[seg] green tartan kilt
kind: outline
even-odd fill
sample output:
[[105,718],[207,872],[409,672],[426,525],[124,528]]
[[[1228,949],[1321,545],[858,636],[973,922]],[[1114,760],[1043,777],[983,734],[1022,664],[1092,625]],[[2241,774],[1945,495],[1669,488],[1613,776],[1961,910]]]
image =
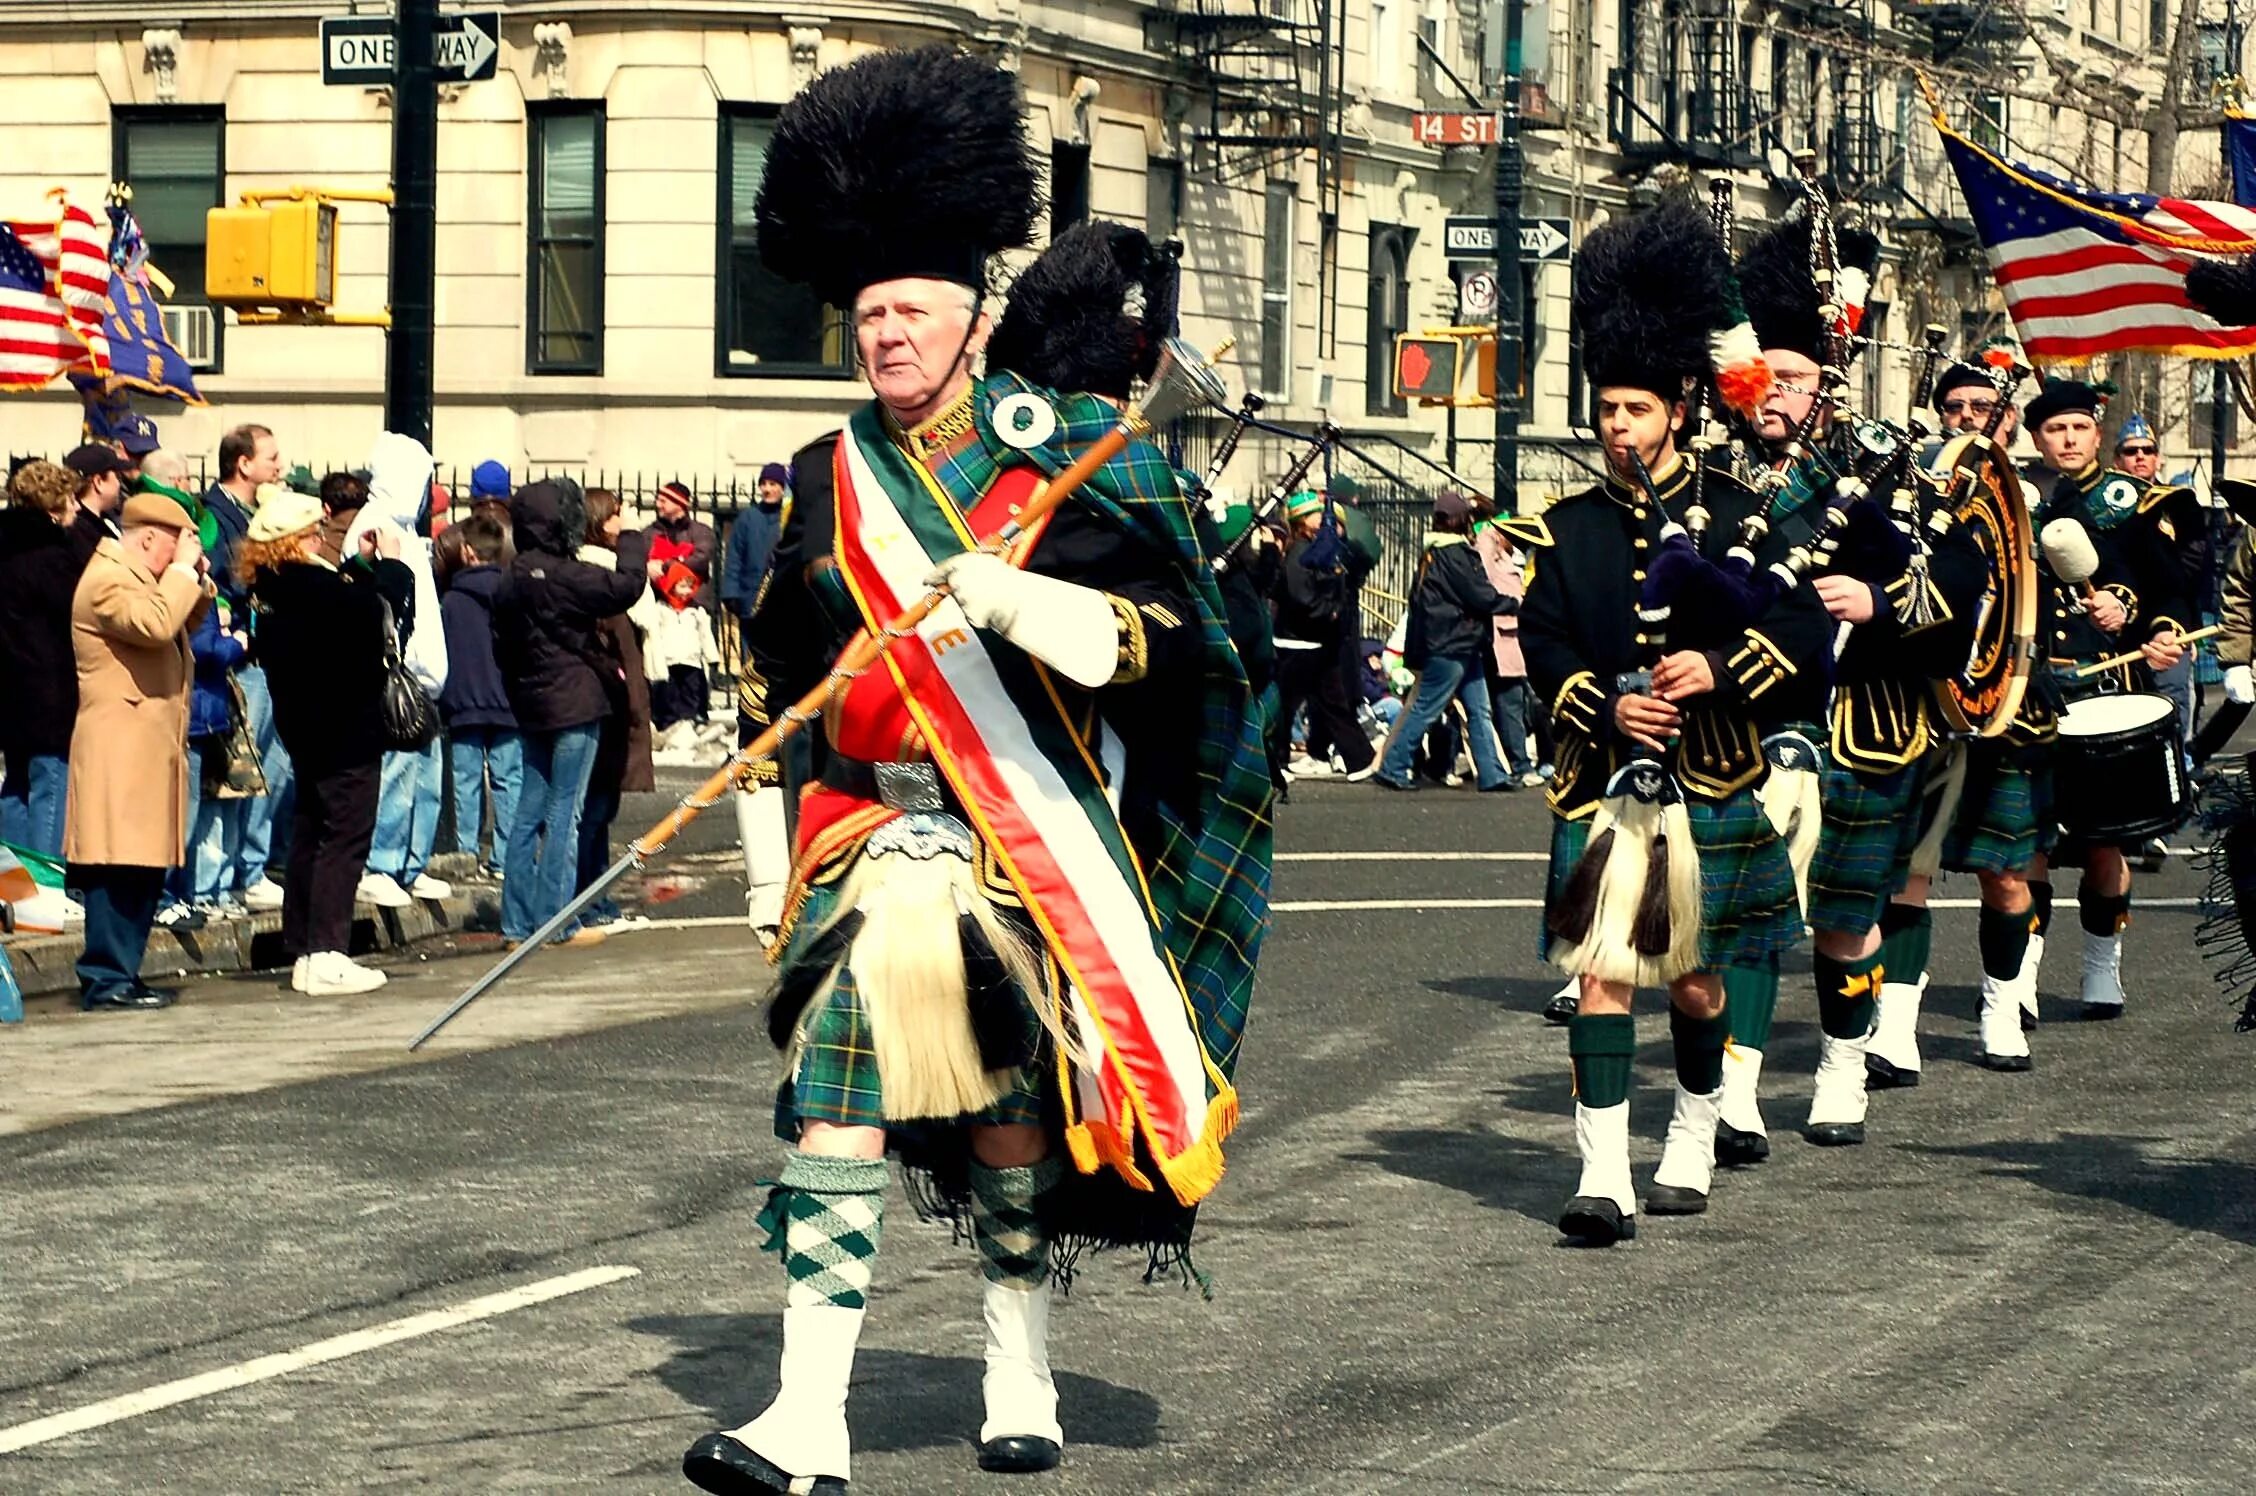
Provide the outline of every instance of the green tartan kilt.
[[[887,1120],[870,1020],[849,969],[842,970],[829,1001],[811,1023],[795,1067],[780,1081],[775,1108],[775,1131],[784,1142],[797,1142],[803,1124],[809,1121],[894,1128],[945,1125],[949,1119],[920,1119],[907,1123]],[[1019,1070],[1010,1091],[986,1111],[956,1120],[980,1124],[1043,1123],[1046,1116],[1040,1068]],[[836,898],[833,888],[812,889],[784,964],[803,954],[833,913]],[[1030,1005],[1026,1015],[1030,1027],[1040,1023]]]
[[2049,744],[2016,747],[1992,740],[1977,740],[1963,746],[1969,756],[1963,797],[1942,845],[1942,867],[1948,871],[1964,873],[2012,873],[2025,869],[2034,857],[2051,849],[2055,833]]
[[[1701,871],[1701,970],[1712,971],[1759,964],[1801,943],[1803,923],[1793,871],[1787,852],[1751,788],[1716,802],[1688,795],[1686,804]],[[1562,898],[1573,868],[1587,845],[1593,817],[1571,820],[1555,817],[1547,882],[1547,906]],[[1550,960],[1552,941],[1546,924],[1540,937],[1542,955]]]
[[1808,875],[1808,924],[1818,930],[1862,935],[1876,925],[1890,896],[1902,887],[1923,829],[1917,803],[1923,778],[1921,760],[1887,775],[1871,776],[1840,767],[1827,747],[1820,787],[1822,818],[1820,835]]

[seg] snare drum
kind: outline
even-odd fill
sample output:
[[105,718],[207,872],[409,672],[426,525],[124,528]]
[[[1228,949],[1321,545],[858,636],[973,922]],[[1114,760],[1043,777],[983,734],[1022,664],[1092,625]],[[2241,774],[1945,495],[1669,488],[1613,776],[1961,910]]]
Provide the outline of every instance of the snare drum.
[[2177,733],[2176,707],[2169,698],[2149,692],[2092,696],[2069,703],[2060,719],[2054,769],[2054,796],[2059,822],[2074,838],[2101,846],[2129,846],[2171,831],[2182,823],[2188,811],[2188,791]]

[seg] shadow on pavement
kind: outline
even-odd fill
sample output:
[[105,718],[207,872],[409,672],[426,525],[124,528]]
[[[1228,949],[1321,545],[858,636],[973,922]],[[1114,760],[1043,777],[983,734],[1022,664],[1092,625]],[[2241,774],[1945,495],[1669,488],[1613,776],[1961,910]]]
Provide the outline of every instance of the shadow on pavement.
[[2200,1231],[2240,1244],[2256,1245],[2256,1163],[2220,1158],[2178,1159],[2150,1154],[2144,1146],[2165,1140],[2071,1133],[2052,1138],[1947,1146],[1898,1144],[1903,1150],[1935,1156],[1989,1161],[1991,1177],[2025,1180],[2064,1197],[2110,1202],[2137,1210],[2187,1230]]
[[1472,1129],[1388,1129],[1368,1134],[1375,1151],[1345,1154],[1344,1161],[1369,1164],[1396,1175],[1416,1179],[1457,1191],[1487,1208],[1513,1211],[1547,1226],[1554,1223],[1559,1205],[1573,1184],[1575,1165],[1572,1155],[1542,1144],[1476,1128]]
[[1420,984],[1428,990],[1446,995],[1471,998],[1500,1007],[1535,1014],[1559,991],[1560,980],[1468,976],[1425,980]]
[[[981,1390],[982,1363],[974,1356],[937,1356],[862,1345],[855,1360],[849,1417],[855,1449],[881,1453],[974,1445],[983,1417]],[[684,1400],[706,1411],[716,1427],[731,1427],[754,1416],[773,1397],[781,1335],[781,1314],[643,1317],[629,1322],[633,1331],[672,1340],[679,1349],[654,1372],[660,1382]],[[1145,1449],[1159,1442],[1160,1402],[1147,1393],[1069,1371],[1057,1370],[1061,1417],[1070,1443],[1120,1449]],[[1053,1335],[1053,1351],[1071,1352],[1064,1335]]]

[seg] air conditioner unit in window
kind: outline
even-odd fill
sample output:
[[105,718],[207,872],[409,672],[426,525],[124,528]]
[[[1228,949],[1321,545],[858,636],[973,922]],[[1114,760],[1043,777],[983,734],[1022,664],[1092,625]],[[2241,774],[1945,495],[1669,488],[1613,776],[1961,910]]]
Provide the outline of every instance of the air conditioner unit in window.
[[215,360],[215,313],[209,306],[175,305],[160,308],[164,335],[192,368],[205,369],[212,367]]

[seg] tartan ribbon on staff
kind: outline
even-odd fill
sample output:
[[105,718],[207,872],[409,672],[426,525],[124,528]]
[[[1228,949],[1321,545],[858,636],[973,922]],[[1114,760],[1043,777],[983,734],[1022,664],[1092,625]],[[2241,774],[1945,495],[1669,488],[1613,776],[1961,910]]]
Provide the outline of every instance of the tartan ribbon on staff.
[[2226,327],[2193,308],[2184,290],[2187,270],[2200,257],[2244,254],[2256,249],[2256,211],[2230,203],[2110,192],[2074,183],[1988,151],[1951,127],[1938,107],[1934,119],[2024,349],[2033,363],[2078,363],[2109,352],[2152,351],[2206,359],[2238,358],[2256,351],[2256,327]]

